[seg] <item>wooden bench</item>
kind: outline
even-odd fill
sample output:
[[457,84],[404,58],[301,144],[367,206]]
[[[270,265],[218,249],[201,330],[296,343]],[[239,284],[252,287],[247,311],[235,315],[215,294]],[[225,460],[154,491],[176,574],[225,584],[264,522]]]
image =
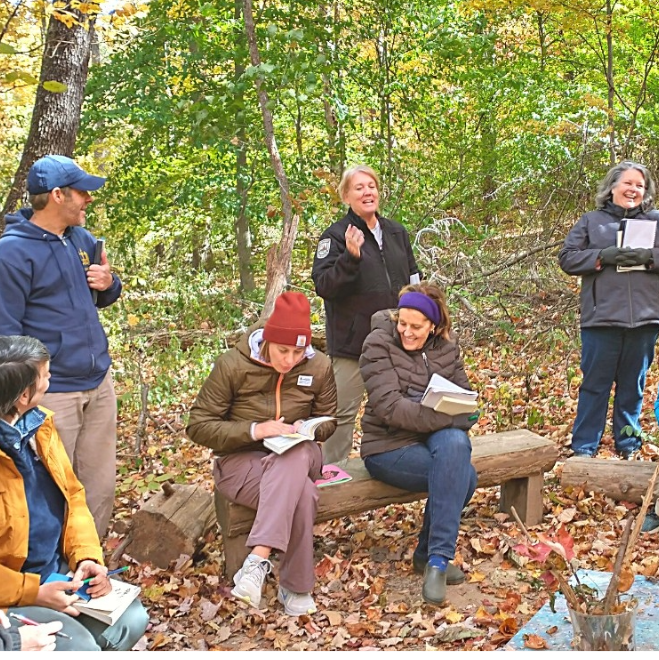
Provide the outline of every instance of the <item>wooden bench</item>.
[[[527,430],[516,430],[472,438],[472,463],[477,470],[479,487],[488,487],[501,484],[500,508],[507,513],[513,505],[526,526],[540,523],[543,515],[542,492],[545,472],[553,467],[558,457],[558,450],[554,443]],[[346,470],[352,477],[351,481],[321,489],[316,523],[360,513],[395,503],[406,503],[425,498],[427,493],[414,493],[393,487],[370,477],[361,459],[349,459]],[[240,568],[247,554],[246,541],[256,513],[243,506],[231,503],[215,491],[215,505],[217,518],[222,531],[225,555],[225,571],[230,577]]]

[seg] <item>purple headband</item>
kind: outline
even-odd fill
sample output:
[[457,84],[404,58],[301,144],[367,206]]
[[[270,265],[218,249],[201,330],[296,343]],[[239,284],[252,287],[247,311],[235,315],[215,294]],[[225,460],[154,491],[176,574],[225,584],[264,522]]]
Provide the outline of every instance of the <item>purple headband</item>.
[[441,313],[438,305],[433,299],[423,293],[415,292],[405,292],[400,298],[398,305],[398,309],[403,308],[410,308],[421,312],[431,321],[437,326],[441,323]]

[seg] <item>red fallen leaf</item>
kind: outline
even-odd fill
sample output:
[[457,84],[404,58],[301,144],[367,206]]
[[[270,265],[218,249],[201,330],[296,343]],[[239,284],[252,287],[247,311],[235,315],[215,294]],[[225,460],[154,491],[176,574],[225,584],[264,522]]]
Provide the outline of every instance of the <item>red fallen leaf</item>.
[[541,574],[540,578],[543,582],[548,590],[552,591],[558,589],[558,580],[554,574],[550,571],[546,571]]
[[526,634],[524,637],[524,647],[536,650],[548,649],[549,647],[547,641],[542,637],[538,635],[530,634]]
[[561,524],[557,529],[556,534],[551,537],[542,533],[538,533],[538,538],[540,542],[546,545],[562,557],[568,562],[575,556],[574,549],[574,540],[567,530],[566,530],[564,525]]

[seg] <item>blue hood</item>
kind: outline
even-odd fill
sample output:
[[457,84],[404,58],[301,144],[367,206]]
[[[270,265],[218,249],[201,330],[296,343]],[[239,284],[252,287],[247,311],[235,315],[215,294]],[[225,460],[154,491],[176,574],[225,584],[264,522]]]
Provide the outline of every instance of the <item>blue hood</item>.
[[[6,228],[0,239],[0,335],[28,335],[41,339],[51,354],[51,379],[49,392],[83,391],[99,386],[111,364],[106,335],[100,323],[97,310],[87,283],[86,270],[93,257],[96,239],[83,227],[68,227],[62,237],[45,230],[31,222],[33,210],[23,209],[6,217]],[[121,293],[121,282],[115,275],[113,284],[108,290],[99,293],[97,305],[102,308],[115,301]]]

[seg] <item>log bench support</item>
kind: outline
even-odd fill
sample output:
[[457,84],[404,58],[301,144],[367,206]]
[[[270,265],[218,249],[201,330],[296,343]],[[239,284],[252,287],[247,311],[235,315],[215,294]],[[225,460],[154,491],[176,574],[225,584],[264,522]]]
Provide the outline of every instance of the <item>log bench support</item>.
[[[527,430],[516,430],[472,438],[472,462],[478,474],[478,487],[501,485],[500,509],[508,514],[513,505],[526,526],[540,524],[543,516],[542,492],[545,472],[553,467],[558,457],[558,451],[554,443]],[[351,481],[321,489],[316,523],[360,513],[392,504],[414,502],[426,497],[427,493],[413,493],[393,487],[371,478],[361,459],[350,459],[345,469],[353,477]],[[247,554],[246,542],[256,512],[245,507],[229,502],[215,491],[215,511],[223,534],[226,575],[231,578],[241,566]]]
[[542,520],[543,512],[542,490],[544,483],[544,473],[538,473],[522,478],[512,479],[501,484],[500,501],[500,511],[507,513],[511,512],[513,506],[526,526],[539,524]]

